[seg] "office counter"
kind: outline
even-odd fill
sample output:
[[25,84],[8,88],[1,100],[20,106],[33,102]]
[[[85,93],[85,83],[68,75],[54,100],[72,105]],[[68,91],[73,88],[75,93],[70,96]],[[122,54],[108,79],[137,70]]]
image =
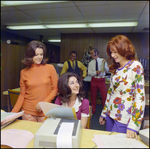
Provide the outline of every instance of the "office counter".
[[[31,132],[35,135],[38,129],[41,127],[42,123],[29,121],[22,120],[18,120],[17,118],[17,120],[1,130],[12,129],[19,129],[26,130]],[[95,145],[96,144],[92,141],[93,135],[97,134],[102,135],[107,135],[111,132],[105,131],[96,130],[88,129],[82,129],[82,133],[81,140],[80,148],[93,148]],[[34,137],[28,145],[27,148],[33,148],[34,146]],[[144,144],[139,136],[138,137],[138,141],[145,145],[145,147],[149,147],[148,146]],[[1,145],[1,148],[8,148],[8,146],[5,146]],[[113,134],[112,132],[112,135],[117,134],[115,131]]]

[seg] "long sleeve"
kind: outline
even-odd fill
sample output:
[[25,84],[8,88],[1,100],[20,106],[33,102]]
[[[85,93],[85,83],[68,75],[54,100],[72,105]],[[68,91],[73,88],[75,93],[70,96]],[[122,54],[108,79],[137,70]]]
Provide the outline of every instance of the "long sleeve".
[[58,92],[57,86],[58,78],[56,71],[53,65],[48,64],[42,65],[37,65],[33,64],[30,68],[26,68],[21,71],[20,86],[21,91],[16,103],[12,111],[13,112],[18,112],[22,107],[22,110],[26,113],[36,116],[44,116],[43,112],[37,112],[35,106],[36,108],[37,103],[42,101],[46,102],[50,102],[54,99]]
[[101,116],[106,118],[106,114],[115,120],[119,122],[127,125],[127,128],[132,130],[136,132],[139,131],[144,114],[145,104],[145,99],[144,80],[144,73],[143,68],[140,62],[132,60],[126,64],[123,68],[117,69],[115,74],[111,76],[111,84],[108,90],[107,97],[104,108],[102,111]]
[[87,69],[80,61],[76,61],[78,62],[78,67],[83,71],[83,75],[81,76],[86,77],[87,73]]
[[[98,64],[98,70],[102,72],[97,76],[104,76],[107,74],[105,73],[109,71],[109,66],[108,68],[107,63],[103,58],[99,58],[98,56],[97,60]],[[88,75],[91,76],[95,76],[96,74],[96,62],[94,58],[89,64],[88,67]]]
[[107,62],[105,60],[105,72],[109,73],[107,72],[109,72],[109,68]]
[[21,70],[20,75],[20,93],[18,97],[17,101],[14,107],[11,112],[17,112],[15,113],[19,112],[19,111],[21,108],[23,104],[24,100],[25,93],[26,89],[25,82],[23,80],[23,73]]
[[57,84],[58,80],[58,78],[57,73],[54,67],[52,65],[51,72],[51,83],[52,89],[48,96],[42,101],[46,102],[50,102],[54,99],[58,92]]
[[111,96],[113,89],[112,77],[112,73],[111,75],[110,84],[109,88],[107,92],[107,96],[104,107],[101,113],[101,117],[106,118],[106,114],[108,110],[108,104],[110,99],[111,101]]
[[65,73],[66,73],[68,69],[68,65],[67,61],[65,62],[64,63],[63,68],[62,68],[60,76]]
[[141,63],[137,63],[139,64],[134,65],[134,68],[132,68],[132,75],[133,79],[132,86],[135,88],[134,93],[133,104],[131,108],[131,109],[128,110],[129,114],[131,112],[130,120],[127,128],[130,129],[137,131],[140,129],[142,121],[144,116],[145,102],[145,97],[144,80],[144,71],[142,66]]
[[91,76],[95,76],[96,74],[95,64],[95,60],[92,60],[88,65],[88,75]]

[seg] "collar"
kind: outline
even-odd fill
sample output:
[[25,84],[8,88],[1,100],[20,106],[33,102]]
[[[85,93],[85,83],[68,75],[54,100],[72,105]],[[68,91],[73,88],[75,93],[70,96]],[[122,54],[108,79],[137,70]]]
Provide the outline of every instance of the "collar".
[[[81,100],[80,102],[77,96],[75,103],[72,108],[75,108],[75,112],[78,112],[79,110],[80,105],[81,107]],[[62,101],[62,105],[65,106],[67,106],[68,108],[68,106],[67,102],[63,103]],[[84,98],[80,99],[83,100],[83,99]]]

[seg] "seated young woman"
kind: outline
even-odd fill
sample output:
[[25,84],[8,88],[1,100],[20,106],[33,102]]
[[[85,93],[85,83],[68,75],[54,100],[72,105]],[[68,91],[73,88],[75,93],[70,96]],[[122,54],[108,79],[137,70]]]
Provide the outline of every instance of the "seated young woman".
[[75,73],[69,72],[67,72],[65,73],[59,77],[58,82],[58,89],[59,95],[57,97],[55,101],[55,104],[66,106],[71,108],[75,108],[75,110],[77,117],[78,120],[81,120],[82,128],[86,128],[87,122],[88,122],[89,110],[89,100],[84,98],[84,91],[82,90],[83,88],[83,83],[80,77]]

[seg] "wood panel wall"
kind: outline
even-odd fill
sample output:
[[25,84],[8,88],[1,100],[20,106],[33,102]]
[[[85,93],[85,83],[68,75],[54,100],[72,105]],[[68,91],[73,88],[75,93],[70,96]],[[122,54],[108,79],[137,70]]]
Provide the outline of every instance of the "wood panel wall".
[[[20,60],[24,58],[24,52],[26,47],[26,43],[25,45],[19,45],[7,44],[3,41],[1,44],[1,108],[7,105],[6,98],[2,93],[8,89],[15,88],[19,87],[20,75],[20,73],[21,69],[25,68],[25,67]],[[78,55],[77,54],[77,59],[81,61],[85,51],[88,49],[90,44],[99,50],[99,57],[102,57],[107,58],[106,50],[106,46],[108,42],[110,39],[118,34],[113,33],[107,34],[84,34],[80,33],[82,34],[62,34],[61,36],[60,57],[60,62],[63,62],[69,59],[69,53],[73,50],[77,51]],[[149,33],[125,33],[127,34],[122,34],[128,37],[132,42],[136,50],[139,59],[140,58],[149,58]],[[57,58],[56,62],[58,62],[59,52],[59,47],[55,52],[55,60],[57,56]],[[51,47],[46,49],[54,49]],[[149,70],[149,64],[148,66],[147,70],[148,68]]]
[[[60,62],[63,62],[69,59],[69,53],[73,50],[74,50],[78,53],[77,58],[77,59],[81,61],[85,51],[88,49],[90,44],[92,45],[90,46],[97,48],[99,51],[99,57],[108,58],[107,56],[106,49],[107,44],[111,38],[119,34],[115,33],[99,33],[95,34],[89,33],[85,34],[81,33],[76,33],[78,34],[62,34],[61,37],[60,56]],[[149,58],[149,33],[124,33],[126,34],[121,34],[126,36],[130,39],[134,46],[137,54],[138,56],[138,58]]]
[[11,44],[7,44],[3,42],[1,44],[1,107],[6,106],[7,102],[6,103],[7,97],[3,95],[3,91],[6,91],[8,89],[18,88],[19,86],[20,76],[20,72],[24,67],[23,63],[21,61],[24,57],[24,52],[26,47],[22,46],[15,45]]

